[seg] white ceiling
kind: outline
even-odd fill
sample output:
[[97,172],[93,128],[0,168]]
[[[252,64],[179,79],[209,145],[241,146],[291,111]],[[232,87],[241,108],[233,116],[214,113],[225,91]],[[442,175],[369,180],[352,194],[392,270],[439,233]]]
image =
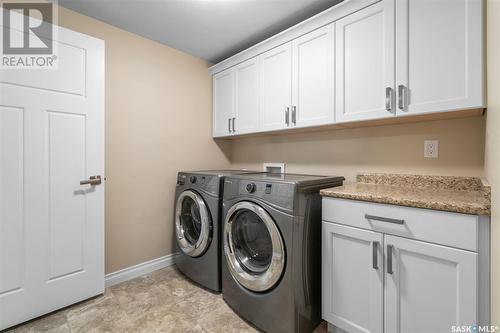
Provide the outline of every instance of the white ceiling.
[[181,50],[214,63],[224,59],[313,15],[342,1],[340,0],[59,0],[59,4],[65,7],[108,23],[123,29]]

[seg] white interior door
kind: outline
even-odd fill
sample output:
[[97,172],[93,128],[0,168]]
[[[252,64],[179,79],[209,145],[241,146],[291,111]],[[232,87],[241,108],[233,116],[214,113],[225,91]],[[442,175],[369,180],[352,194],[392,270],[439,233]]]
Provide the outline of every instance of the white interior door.
[[290,118],[292,81],[292,64],[291,41],[266,52],[260,56],[261,66],[261,83],[260,87],[261,91],[261,121],[263,130],[273,130],[287,128],[290,124]]
[[60,27],[58,34],[58,69],[16,70],[0,70],[0,301],[0,330],[96,295],[104,291],[104,186],[80,185],[80,181],[95,175],[104,176],[104,42]]
[[402,96],[401,105],[397,110],[398,115],[478,108],[485,106],[483,91],[483,64],[484,60],[483,41],[483,0],[396,0],[397,62],[397,73],[396,84]]
[[259,64],[258,57],[255,57],[244,62],[238,65],[234,68],[235,84],[235,110],[236,116],[234,127],[236,133],[239,134],[258,132],[260,123],[259,120],[260,115],[259,94]]
[[331,223],[323,222],[322,237],[322,258],[323,262],[322,285],[322,303],[323,318],[332,324],[348,332],[357,333],[383,333],[383,234]]
[[469,325],[477,325],[477,253],[457,249],[399,237],[386,235],[385,239],[387,262],[387,268],[385,294],[385,332],[413,332],[417,333],[426,332],[450,332],[452,326]]
[[230,68],[213,76],[213,91],[214,89],[213,98],[213,136],[216,137],[232,135],[233,131],[232,125],[234,112],[234,73],[232,68]]
[[313,31],[294,40],[292,44],[293,62],[292,82],[293,86],[292,101],[292,114],[291,125],[301,127],[330,124],[334,122],[335,72],[335,36],[334,34],[335,24],[333,23]]
[[383,0],[337,21],[335,26],[336,34],[336,105],[335,109],[336,122],[345,122],[393,117],[395,113],[394,102],[395,59],[394,49],[395,45],[394,28],[394,0]]

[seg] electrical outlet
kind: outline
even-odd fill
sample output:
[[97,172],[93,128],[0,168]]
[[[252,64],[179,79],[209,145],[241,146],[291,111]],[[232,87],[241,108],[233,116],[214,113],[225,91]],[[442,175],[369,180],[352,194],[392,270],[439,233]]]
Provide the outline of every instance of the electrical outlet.
[[438,140],[425,140],[424,143],[424,157],[427,158],[438,158],[438,154],[439,144]]

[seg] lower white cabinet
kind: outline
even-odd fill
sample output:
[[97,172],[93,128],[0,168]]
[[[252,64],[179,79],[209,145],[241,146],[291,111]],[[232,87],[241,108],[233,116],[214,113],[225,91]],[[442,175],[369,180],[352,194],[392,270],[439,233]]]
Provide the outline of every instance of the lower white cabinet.
[[375,232],[329,223],[323,223],[323,296],[322,300],[323,318],[348,332],[362,332],[383,333],[383,265],[383,234]]
[[473,325],[478,323],[477,310],[477,253],[389,235],[384,235],[386,263],[384,308],[385,316],[385,332],[450,332],[452,325]]
[[[323,198],[322,255],[322,316],[332,327],[341,332],[433,332],[451,332],[454,326],[489,325],[489,219],[485,217],[379,204],[332,198]],[[436,221],[436,228],[430,230],[428,235],[422,233],[418,224],[432,228],[426,217],[456,220],[459,224],[470,223],[471,231],[467,236],[478,240],[477,251],[433,243],[431,233],[453,235],[455,231],[442,228]],[[395,236],[405,229],[409,237]],[[419,211],[422,215],[422,220],[414,220]]]

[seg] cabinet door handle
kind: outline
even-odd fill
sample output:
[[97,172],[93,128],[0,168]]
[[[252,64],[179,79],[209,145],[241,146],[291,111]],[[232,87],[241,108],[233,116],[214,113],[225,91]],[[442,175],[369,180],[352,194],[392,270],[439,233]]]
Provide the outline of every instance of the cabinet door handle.
[[387,273],[389,274],[393,274],[393,245],[387,245]]
[[235,133],[235,119],[237,118],[233,117],[232,120],[232,132]]
[[378,269],[378,250],[379,242],[377,241],[373,241],[372,244],[372,265],[373,269]]
[[399,85],[398,88],[398,106],[400,110],[405,111],[406,103],[406,87],[403,85]]
[[383,217],[373,215],[365,214],[365,219],[370,220],[374,220],[378,221],[391,223],[398,224],[404,224],[404,220],[402,219],[398,219]]
[[296,106],[292,106],[292,122],[295,126],[296,124]]
[[287,107],[286,106],[285,113],[285,122],[288,127],[289,125],[289,109],[291,108]]
[[228,118],[228,132],[231,133],[231,118]]
[[386,111],[391,112],[392,114],[393,104],[392,106],[393,100],[393,88],[389,87],[386,87]]

